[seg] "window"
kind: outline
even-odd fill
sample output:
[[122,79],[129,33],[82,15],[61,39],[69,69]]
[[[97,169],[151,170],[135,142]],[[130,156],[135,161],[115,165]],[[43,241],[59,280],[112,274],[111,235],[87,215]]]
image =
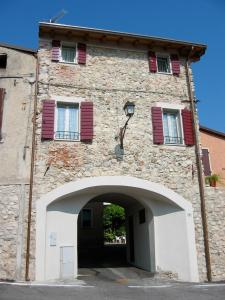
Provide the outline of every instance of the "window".
[[62,45],[61,50],[61,58],[62,62],[73,63],[77,62],[76,61],[76,47],[74,47]]
[[183,144],[182,136],[181,131],[180,112],[179,110],[163,110],[163,123],[164,143],[167,144]]
[[0,56],[0,69],[6,69],[7,63],[7,54],[1,53]]
[[91,228],[92,226],[92,210],[90,209],[83,209],[82,212],[82,228]]
[[57,120],[55,137],[56,139],[71,140],[79,140],[79,105],[74,103],[57,103],[57,107],[56,118]]
[[169,56],[166,56],[161,55],[157,56],[157,71],[160,73],[171,73],[170,62]]

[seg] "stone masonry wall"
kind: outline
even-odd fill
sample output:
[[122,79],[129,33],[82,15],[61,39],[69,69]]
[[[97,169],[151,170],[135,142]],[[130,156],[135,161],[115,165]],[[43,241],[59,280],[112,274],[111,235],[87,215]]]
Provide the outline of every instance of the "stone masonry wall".
[[[199,193],[195,152],[195,147],[154,145],[153,140],[151,114],[151,107],[160,102],[183,105],[189,108],[188,95],[184,62],[181,58],[181,73],[179,77],[162,74],[150,74],[148,65],[147,52],[116,49],[87,45],[87,64],[83,66],[51,62],[51,40],[41,40],[39,54],[39,78],[37,128],[37,143],[34,185],[34,209],[33,213],[35,218],[35,201],[48,192],[68,182],[87,177],[107,175],[127,175],[162,184],[178,193],[193,204],[199,269],[201,279],[205,280],[206,276]],[[72,97],[94,102],[94,138],[92,143],[53,141],[41,141],[42,99],[54,99],[54,96]],[[123,126],[126,120],[123,110],[124,103],[129,100],[135,102],[135,113],[129,123],[124,143],[124,155],[118,159],[116,152],[118,145],[116,138],[119,132],[119,128]],[[32,255],[35,255],[35,233],[33,229],[32,238],[33,244]],[[33,260],[31,269],[34,269],[34,258]]]
[[225,268],[225,188],[216,188],[208,187],[205,189],[207,213],[209,236],[209,242],[211,258],[212,272],[213,280],[224,280]]
[[0,185],[0,213],[1,211],[0,226],[0,280],[2,279],[13,280],[17,279],[19,280],[24,279],[25,253],[26,253],[26,234],[27,226],[25,221],[27,216],[28,190],[28,185],[22,185],[19,184],[15,185]]

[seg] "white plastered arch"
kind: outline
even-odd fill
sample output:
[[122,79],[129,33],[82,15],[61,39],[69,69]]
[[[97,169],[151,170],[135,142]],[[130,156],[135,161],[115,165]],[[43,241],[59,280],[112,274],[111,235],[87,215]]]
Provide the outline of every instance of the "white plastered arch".
[[[186,246],[185,250],[187,254],[186,258],[188,262],[185,267],[184,273],[181,269],[178,275],[181,279],[189,281],[198,281],[199,279],[198,275],[197,258],[195,243],[195,235],[193,217],[193,209],[191,203],[178,194],[160,184],[154,183],[149,181],[128,176],[101,176],[97,177],[86,178],[65,184],[42,196],[36,203],[36,280],[45,280],[45,259],[46,237],[46,214],[48,206],[55,201],[75,195],[79,195],[79,199],[81,199],[78,210],[95,196],[97,196],[107,192],[120,192],[135,197],[141,202],[146,205],[157,215],[158,208],[152,202],[150,208],[150,201],[148,195],[154,195],[156,199],[164,200],[168,202],[169,205],[173,205],[180,209],[179,216],[174,215],[169,217],[176,219],[182,219],[182,224],[184,232]],[[162,240],[157,232],[157,228],[161,228],[163,225],[161,216],[156,216],[155,221],[156,233],[155,231],[156,247],[156,263],[159,267],[166,265],[165,258],[163,262],[161,251]],[[165,222],[171,222],[172,219]],[[177,251],[175,247],[173,251]],[[174,257],[176,257],[176,253],[174,253]],[[182,269],[182,265],[178,268]]]

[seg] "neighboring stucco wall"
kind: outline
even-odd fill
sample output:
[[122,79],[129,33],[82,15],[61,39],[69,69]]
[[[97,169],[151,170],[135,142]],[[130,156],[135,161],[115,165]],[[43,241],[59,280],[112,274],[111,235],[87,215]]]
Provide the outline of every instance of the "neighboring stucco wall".
[[216,188],[208,187],[205,189],[206,201],[206,205],[208,216],[209,243],[210,249],[212,268],[212,272],[213,280],[224,280],[225,268],[225,188]]
[[[181,73],[179,77],[161,74],[149,74],[147,51],[115,49],[87,45],[87,62],[86,66],[64,64],[51,62],[51,40],[41,40],[39,53],[40,67],[38,103],[38,111],[37,148],[35,170],[34,201],[39,199],[42,195],[67,182],[87,177],[105,175],[110,176],[117,175],[126,175],[144,179],[154,182],[158,182],[175,191],[193,204],[199,269],[201,279],[205,279],[206,275],[200,206],[199,192],[195,153],[194,147],[153,145],[152,124],[150,110],[159,102],[189,107],[187,85],[184,63],[184,59],[181,59]],[[54,96],[78,97],[83,100],[94,101],[94,138],[92,143],[48,141],[41,142],[42,99],[54,99]],[[124,125],[126,118],[123,111],[123,106],[127,100],[134,101],[136,106],[134,115],[130,121],[124,143],[125,153],[122,160],[117,160],[115,152],[118,143],[115,139],[119,132],[119,128]],[[46,169],[50,164],[50,167],[44,177]],[[36,249],[32,249],[33,255]]]
[[[36,62],[34,55],[3,47],[0,47],[0,53],[7,53],[7,65],[6,69],[0,69],[0,87],[5,89],[6,94],[4,100],[3,117],[2,132],[3,138],[0,142],[0,205],[1,209],[0,220],[0,279],[24,279],[24,263],[25,247],[27,210],[28,200],[28,190],[30,169],[31,153],[32,126],[34,89],[34,84],[30,84],[29,80],[35,78]],[[2,78],[7,76],[13,78]]]
[[225,188],[225,138],[220,137],[216,135],[211,134],[201,131],[200,136],[202,148],[208,148],[209,152],[210,161],[212,172],[212,174],[217,174],[221,177],[218,183],[219,186],[224,186]]
[[2,131],[3,139],[0,143],[0,155],[1,159],[0,178],[0,183],[3,184],[16,183],[20,182],[23,183],[28,181],[30,169],[31,137],[32,139],[32,118],[33,106],[34,84],[30,84],[29,81],[31,78],[35,78],[36,60],[34,56],[30,54],[26,54],[15,50],[0,47],[0,53],[7,53],[7,66],[6,70],[0,68],[0,77],[5,76],[18,76],[23,78],[0,78],[0,87],[5,89],[6,94],[4,99],[3,118]]

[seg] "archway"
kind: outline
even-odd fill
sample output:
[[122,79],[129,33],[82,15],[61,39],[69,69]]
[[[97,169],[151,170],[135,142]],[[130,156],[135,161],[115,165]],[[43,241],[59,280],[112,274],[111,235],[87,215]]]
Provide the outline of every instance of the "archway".
[[[78,221],[78,267],[83,268],[98,267],[96,268],[109,267],[124,267],[129,265],[133,265],[148,271],[154,271],[154,240],[153,215],[149,207],[146,207],[137,200],[130,196],[124,194],[114,193],[103,194],[92,199],[83,207],[79,214]],[[113,205],[114,210],[116,207],[124,211],[124,243],[120,240],[119,233],[117,237],[119,242],[116,242],[116,236],[114,236],[115,241],[108,243],[104,240],[103,211]]]
[[[147,226],[149,238],[149,255],[138,255],[139,261],[142,257],[149,259],[149,269],[152,271],[169,271],[178,274],[178,278],[188,281],[199,281],[198,274],[192,205],[181,196],[159,184],[131,177],[119,176],[110,176],[106,177],[87,178],[66,184],[56,189],[42,197],[37,203],[36,244],[36,280],[43,280],[60,278],[62,254],[62,248],[65,247],[65,253],[70,256],[73,263],[73,275],[77,276],[77,221],[80,210],[91,200],[106,194],[119,194],[129,198],[135,199],[152,214],[151,222],[149,222]],[[135,262],[133,263],[147,270],[146,263],[142,264]]]

